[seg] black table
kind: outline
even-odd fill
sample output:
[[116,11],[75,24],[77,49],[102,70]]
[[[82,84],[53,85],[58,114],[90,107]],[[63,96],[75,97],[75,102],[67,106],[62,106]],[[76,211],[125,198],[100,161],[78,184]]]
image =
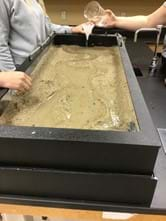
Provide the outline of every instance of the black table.
[[[166,156],[162,148],[161,148],[159,152],[154,171],[155,175],[158,179],[158,183],[153,199],[150,209],[149,207],[142,207],[123,205],[117,205],[106,203],[100,203],[81,201],[70,201],[56,200],[28,197],[22,197],[0,196],[0,202],[3,203],[17,204],[37,206],[53,207],[57,207],[64,208],[93,210],[112,211],[148,214],[160,214],[166,215]],[[133,44],[133,41],[127,40],[126,45],[131,61],[134,67],[140,69],[142,76],[138,76],[138,81],[142,90],[144,97],[150,112],[156,128],[166,128],[166,106],[165,102],[166,90],[162,80],[158,77],[148,77],[148,67],[151,61],[153,54],[152,52],[145,43],[141,41]]]
[[[161,77],[162,76],[152,77],[148,77],[148,67],[151,61],[153,54],[146,44],[142,42],[138,42],[135,44],[129,41],[126,45],[132,64],[140,69],[143,75],[138,77],[138,81],[139,83],[147,105],[156,129],[161,128],[166,128],[166,88]],[[158,182],[156,190],[153,199],[151,207],[149,210],[149,213],[156,213],[160,212],[166,214],[166,156],[164,152],[163,148],[161,148],[158,155],[154,172],[156,177],[158,178]]]

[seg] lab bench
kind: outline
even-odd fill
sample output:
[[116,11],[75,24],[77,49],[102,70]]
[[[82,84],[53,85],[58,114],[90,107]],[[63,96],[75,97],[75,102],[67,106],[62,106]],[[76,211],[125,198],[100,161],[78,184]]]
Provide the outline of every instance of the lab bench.
[[[119,204],[114,204],[99,202],[91,202],[84,200],[80,201],[76,200],[67,200],[67,201],[60,199],[41,198],[31,197],[22,196],[22,197],[16,195],[14,196],[0,196],[0,203],[29,205],[36,206],[57,207],[61,208],[84,209],[92,210],[111,211],[152,214],[166,214],[166,192],[165,188],[166,184],[166,156],[162,148],[160,148],[156,163],[154,172],[156,177],[158,178],[158,182],[151,206],[150,207],[146,206],[127,205]],[[166,111],[165,99],[166,89],[160,76],[150,77],[148,75],[148,68],[154,53],[150,50],[145,42],[141,40],[134,44],[129,36],[126,41],[126,47],[132,64],[135,70],[138,71],[140,76],[137,76],[138,81],[147,105],[152,118],[156,129],[161,128],[166,128],[166,119],[165,115]],[[151,130],[151,128],[148,129]]]

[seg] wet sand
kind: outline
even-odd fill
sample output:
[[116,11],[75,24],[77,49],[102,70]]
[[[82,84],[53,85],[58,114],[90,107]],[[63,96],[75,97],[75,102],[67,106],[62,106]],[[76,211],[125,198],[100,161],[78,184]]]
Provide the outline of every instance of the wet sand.
[[0,124],[27,126],[36,126],[59,128],[72,128],[127,131],[139,129],[135,113],[131,99],[119,52],[118,46],[109,48],[101,47],[87,48],[75,46],[60,46],[62,47],[51,46],[32,72],[33,86],[31,90],[23,95],[13,95],[10,103],[0,118]]

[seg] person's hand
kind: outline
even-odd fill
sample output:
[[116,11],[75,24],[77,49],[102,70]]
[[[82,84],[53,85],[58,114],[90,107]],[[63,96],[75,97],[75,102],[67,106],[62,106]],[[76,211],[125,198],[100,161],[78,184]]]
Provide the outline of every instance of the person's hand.
[[26,91],[30,89],[32,84],[32,79],[26,74],[22,72],[14,71],[9,71],[5,72],[0,72],[0,87],[9,88],[9,89],[13,89],[25,92]]
[[72,29],[72,33],[84,33],[83,25],[81,23],[80,25],[72,27],[71,31]]
[[85,34],[86,31],[85,30],[86,25],[92,25],[92,30],[94,26],[94,23],[92,22],[85,22],[87,23],[83,23],[77,26],[73,27],[72,28],[72,32],[75,33],[80,33]]
[[113,27],[115,26],[116,18],[115,14],[109,9],[108,9],[106,10],[105,11],[105,15],[103,15],[99,21],[94,22],[96,26],[107,27]]

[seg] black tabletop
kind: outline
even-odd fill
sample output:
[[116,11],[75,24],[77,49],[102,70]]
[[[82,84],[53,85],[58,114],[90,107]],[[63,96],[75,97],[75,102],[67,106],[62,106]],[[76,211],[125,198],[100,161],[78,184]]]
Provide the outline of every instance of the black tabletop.
[[[148,77],[148,66],[149,66],[153,56],[153,54],[146,44],[140,41],[135,44],[130,41],[125,43],[133,66],[140,69],[143,76],[137,77],[139,83],[147,105],[156,129],[161,128],[166,128],[166,87],[163,82],[163,77],[159,74],[155,77]],[[162,147],[159,152],[154,171],[155,175],[158,179],[158,183],[153,199],[151,207],[149,211],[150,213],[161,209],[161,214],[163,211],[166,215],[166,156]]]

